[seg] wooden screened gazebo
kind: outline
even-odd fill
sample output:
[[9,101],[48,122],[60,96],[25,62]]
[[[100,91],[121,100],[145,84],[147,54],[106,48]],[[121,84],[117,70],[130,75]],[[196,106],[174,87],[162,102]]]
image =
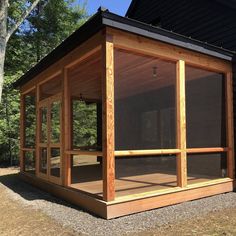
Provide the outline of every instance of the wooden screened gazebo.
[[154,27],[113,14],[107,11],[99,11],[93,17],[51,53],[15,83],[21,92],[21,115],[20,174],[23,179],[68,201],[107,219],[231,191],[233,190],[234,176],[234,151],[232,81],[232,55],[227,51]]

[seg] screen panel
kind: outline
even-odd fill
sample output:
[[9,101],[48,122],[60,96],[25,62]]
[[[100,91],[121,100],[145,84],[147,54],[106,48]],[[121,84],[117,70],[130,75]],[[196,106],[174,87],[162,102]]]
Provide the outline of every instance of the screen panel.
[[208,147],[226,147],[226,112],[225,107],[226,103],[225,94],[225,78],[223,74],[204,70],[203,69],[195,68],[190,66],[186,66],[186,111],[187,133],[187,148]]
[[167,189],[177,187],[176,161],[176,155],[163,155],[161,156],[154,156],[120,157],[116,157],[115,166],[116,175],[115,184],[116,197],[118,197],[148,192],[159,190]]
[[176,147],[176,63],[145,55],[136,54],[123,50],[115,49],[115,150],[134,150],[157,149],[168,149]]
[[72,102],[73,124],[72,123],[73,129],[73,147],[74,149],[79,148],[85,150],[100,150],[102,149],[101,144],[102,122],[101,115],[102,117],[101,103],[87,102],[79,100],[73,100]]
[[23,154],[24,171],[31,174],[35,175],[36,171],[35,160],[35,151],[24,151]]
[[47,156],[48,156],[47,152],[47,148],[40,148],[39,164],[39,171],[44,174],[47,174],[48,163]]
[[48,116],[48,107],[42,107],[39,109],[40,121],[41,121],[40,124],[40,142],[43,143],[47,143],[48,141],[48,120],[47,122]]
[[103,195],[103,191],[102,170],[102,157],[100,157],[89,155],[73,155],[72,158],[71,179],[71,187],[90,193],[101,196]]
[[61,101],[55,101],[51,103],[51,132],[50,142],[53,143],[60,143],[61,127]]
[[68,70],[68,75],[69,87],[71,98],[72,120],[72,148],[77,149],[93,151],[102,149],[102,90],[101,77],[102,73],[101,62],[101,50],[92,55],[75,65]]
[[188,154],[187,157],[187,168],[188,184],[202,182],[208,181],[213,179],[224,178],[228,176],[227,173],[227,154],[225,153],[204,153],[202,154]]
[[50,158],[50,175],[57,177],[60,177],[61,161],[61,159],[60,148],[51,148],[50,151],[51,149]]
[[32,91],[24,96],[24,105],[25,109],[24,114],[24,147],[29,148],[35,148],[36,136],[36,93],[34,89],[33,91]]

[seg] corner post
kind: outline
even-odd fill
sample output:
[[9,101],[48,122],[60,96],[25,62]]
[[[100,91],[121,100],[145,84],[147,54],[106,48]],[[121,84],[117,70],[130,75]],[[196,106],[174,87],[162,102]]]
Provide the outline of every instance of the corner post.
[[70,93],[68,77],[68,69],[64,67],[63,72],[63,90],[62,95],[63,93],[62,100],[62,134],[61,138],[62,138],[61,144],[62,166],[62,180],[63,186],[70,186],[71,184],[71,156],[70,154],[66,154],[66,151],[71,149],[71,127],[72,123],[71,118],[72,120],[71,113],[71,104]]
[[227,156],[227,161],[228,177],[234,179],[235,179],[234,161],[234,133],[233,110],[233,76],[231,72],[228,72],[226,76],[226,102],[227,126],[227,145],[228,149]]
[[177,63],[177,70],[176,97],[176,103],[177,113],[176,111],[177,119],[177,148],[181,150],[181,151],[177,156],[177,183],[179,187],[186,187],[187,185],[187,163],[186,142],[186,106],[185,101],[186,103],[185,90],[185,61],[181,60],[180,59]]
[[104,39],[102,43],[102,59],[103,57],[102,66],[102,107],[103,113],[102,111],[103,117],[102,125],[103,133],[102,143],[103,157],[103,201],[111,201],[115,199],[115,171],[114,142],[114,54],[113,35],[108,35],[105,30],[105,35]]
[[25,113],[25,109],[24,96],[22,93],[20,96],[20,171],[23,172],[24,170],[24,154],[23,150],[25,139],[24,141],[25,137],[24,132],[25,126],[24,128]]
[[39,105],[40,97],[40,89],[38,84],[36,87],[36,138],[35,153],[36,169],[36,175],[38,178],[39,174],[40,165],[39,167],[40,160],[39,162],[40,156],[40,147],[39,147],[41,131],[41,123],[40,110]]

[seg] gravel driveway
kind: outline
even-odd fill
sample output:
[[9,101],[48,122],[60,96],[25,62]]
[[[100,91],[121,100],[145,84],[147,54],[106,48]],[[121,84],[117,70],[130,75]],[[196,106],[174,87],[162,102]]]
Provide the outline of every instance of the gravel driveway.
[[[172,228],[179,224],[186,225],[192,221],[194,222],[204,220],[204,217],[208,219],[210,214],[216,214],[216,219],[218,219],[217,213],[221,216],[223,220],[226,219],[226,215],[221,212],[234,211],[235,223],[236,221],[236,193],[223,194],[207,198],[158,209],[133,215],[111,220],[104,220],[85,212],[79,208],[71,205],[33,187],[19,180],[17,174],[17,170],[7,169],[0,168],[0,199],[3,193],[7,195],[8,200],[20,206],[31,210],[31,212],[39,212],[52,221],[52,224],[59,225],[64,232],[64,235],[110,235],[114,236],[119,235],[162,235],[171,235],[172,230],[170,230],[170,234],[162,230]],[[199,234],[194,234],[193,230],[190,234],[184,234],[183,231],[180,235],[201,235]],[[28,215],[28,219],[33,217],[32,215]],[[17,235],[27,235],[25,234],[14,234]],[[190,224],[189,228],[194,227]],[[235,224],[233,228],[236,228],[236,222]],[[59,234],[54,232],[55,236]],[[0,223],[0,230],[1,228],[1,221]],[[40,235],[46,235],[44,234],[37,234]],[[48,235],[54,235],[52,234],[45,234]]]

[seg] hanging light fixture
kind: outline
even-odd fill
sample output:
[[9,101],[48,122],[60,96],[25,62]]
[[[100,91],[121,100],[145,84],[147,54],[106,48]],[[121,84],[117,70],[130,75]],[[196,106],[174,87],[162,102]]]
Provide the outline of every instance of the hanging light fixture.
[[157,68],[158,67],[154,66],[152,68],[152,74],[153,78],[157,78]]

